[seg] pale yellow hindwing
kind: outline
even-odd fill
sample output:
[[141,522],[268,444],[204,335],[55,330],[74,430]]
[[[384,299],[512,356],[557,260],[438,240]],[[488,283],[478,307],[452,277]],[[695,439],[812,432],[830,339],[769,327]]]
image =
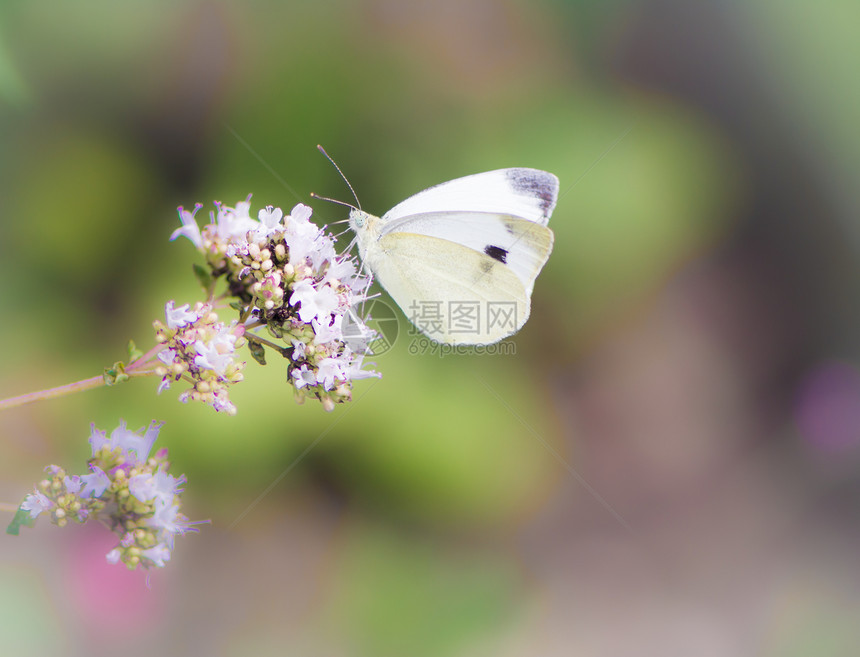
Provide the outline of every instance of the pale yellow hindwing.
[[[518,331],[529,317],[531,285],[527,286],[507,265],[493,257],[452,241],[430,236],[403,232],[394,232],[382,236],[375,245],[371,264],[377,279],[420,331],[435,341],[450,344],[491,344]],[[548,229],[537,225],[538,231],[529,231],[522,238],[537,253],[531,268],[537,276],[551,248],[552,234]]]

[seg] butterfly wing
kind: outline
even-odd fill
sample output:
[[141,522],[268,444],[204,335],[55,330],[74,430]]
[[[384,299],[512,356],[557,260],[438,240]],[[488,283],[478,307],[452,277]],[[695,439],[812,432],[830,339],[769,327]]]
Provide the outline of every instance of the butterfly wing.
[[518,331],[527,320],[530,310],[529,294],[519,277],[508,267],[493,257],[448,240],[420,234],[396,232],[381,236],[374,249],[368,250],[367,257],[377,279],[420,331],[435,341],[450,344],[488,344],[496,342]]
[[492,258],[511,269],[530,295],[536,278],[548,259],[553,243],[553,232],[545,226],[508,214],[497,214],[486,212],[452,212],[423,213],[405,217],[391,222],[383,228],[383,235],[412,234],[428,236],[455,243]]
[[382,231],[387,233],[386,226],[390,223],[417,214],[455,212],[478,212],[510,215],[545,226],[556,204],[559,186],[558,177],[545,171],[528,168],[509,168],[475,174],[446,182],[424,190],[408,198],[394,207],[381,218]]
[[360,251],[379,281],[421,331],[434,340],[450,344],[490,344],[519,331],[529,316],[531,294],[535,279],[546,262],[552,247],[553,235],[546,225],[557,201],[559,180],[552,174],[535,169],[513,168],[486,172],[453,180],[422,191],[399,204],[374,223],[373,229],[360,234]]

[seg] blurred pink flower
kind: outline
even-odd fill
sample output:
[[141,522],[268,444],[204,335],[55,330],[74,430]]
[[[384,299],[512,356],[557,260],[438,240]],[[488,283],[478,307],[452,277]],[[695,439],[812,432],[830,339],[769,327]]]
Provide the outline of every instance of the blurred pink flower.
[[156,586],[148,586],[148,572],[141,569],[132,571],[122,566],[111,565],[104,557],[116,543],[116,536],[102,527],[88,525],[75,528],[68,537],[68,551],[64,550],[63,575],[63,587],[66,600],[76,616],[82,631],[104,643],[121,639],[124,643],[152,633],[164,621],[165,593],[164,587],[165,577],[159,575]]
[[811,372],[802,384],[795,409],[795,416],[798,428],[805,440],[815,447],[828,451],[843,451],[860,445],[860,372],[848,363],[832,362],[821,365]]

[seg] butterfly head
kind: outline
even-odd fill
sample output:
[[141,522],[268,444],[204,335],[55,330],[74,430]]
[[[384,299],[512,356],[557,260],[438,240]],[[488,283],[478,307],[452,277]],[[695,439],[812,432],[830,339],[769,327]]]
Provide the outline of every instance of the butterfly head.
[[350,209],[349,218],[349,225],[352,230],[357,233],[367,228],[369,222],[372,218],[372,216],[366,212],[356,208]]

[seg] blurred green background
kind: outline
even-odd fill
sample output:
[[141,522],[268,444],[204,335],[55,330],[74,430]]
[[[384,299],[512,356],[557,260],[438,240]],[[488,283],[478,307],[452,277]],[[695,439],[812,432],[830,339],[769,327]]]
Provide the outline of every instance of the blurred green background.
[[[510,165],[546,168],[561,179],[553,255],[535,287],[531,320],[513,342],[514,355],[411,356],[405,318],[394,348],[376,359],[383,379],[357,382],[354,401],[327,415],[317,404],[296,405],[277,365],[250,365],[232,396],[240,412],[233,418],[178,401],[146,380],[4,412],[0,418],[0,501],[17,505],[49,462],[80,470],[88,455],[88,428],[165,421],[159,442],[189,479],[184,499],[189,517],[212,519],[199,534],[180,538],[169,567],[146,578],[102,563],[112,539],[105,528],[39,528],[0,540],[0,643],[10,655],[110,655],[167,654],[410,657],[557,655],[837,656],[859,651],[860,399],[858,289],[860,130],[858,4],[841,0],[820,3],[526,0],[255,2],[4,2],[0,8],[0,397],[91,377],[121,357],[130,338],[147,349],[166,300],[192,303],[200,297],[190,267],[197,254],[187,240],[169,243],[178,205],[244,200],[290,208],[313,192],[349,200],[348,189],[314,147],[321,142],[348,176],[366,209],[377,214],[432,183]],[[345,218],[340,207],[313,202],[319,224]]]

